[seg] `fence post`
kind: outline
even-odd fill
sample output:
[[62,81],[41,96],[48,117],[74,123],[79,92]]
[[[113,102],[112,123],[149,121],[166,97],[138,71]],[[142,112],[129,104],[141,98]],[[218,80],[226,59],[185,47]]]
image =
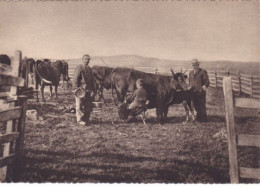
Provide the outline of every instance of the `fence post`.
[[[15,51],[14,58],[15,59],[11,62],[12,68],[12,76],[17,77],[19,76],[19,72],[21,64],[21,59],[22,55],[21,51]],[[7,133],[11,133],[13,130],[13,124],[18,120],[9,120],[11,121],[7,121],[5,133],[6,131],[6,135]],[[7,166],[0,168],[0,181],[4,181],[6,180],[7,172]],[[10,154],[10,150],[11,144],[10,142],[4,144],[3,156],[7,156]],[[17,95],[17,87],[15,86],[11,86],[10,92],[10,96],[12,97],[16,95]],[[13,102],[9,104],[9,107],[13,107],[14,106],[14,102]]]
[[14,180],[18,182],[20,178],[22,169],[23,168],[22,163],[22,159],[24,147],[24,139],[25,121],[26,117],[27,103],[27,97],[25,96],[19,98],[19,104],[22,108],[22,112],[21,117],[18,121],[18,126],[17,130],[19,133],[19,137],[16,142],[16,158],[15,165],[14,176]]
[[225,105],[226,117],[226,121],[228,136],[228,141],[229,161],[230,167],[229,174],[230,172],[231,183],[239,183],[238,172],[237,152],[236,145],[236,138],[234,125],[234,116],[233,99],[232,86],[232,82],[231,77],[227,77],[223,79],[223,86]]
[[252,98],[253,96],[253,74],[251,73],[250,85],[250,89],[251,93],[250,94]]
[[238,84],[239,90],[238,89],[239,95],[240,97],[241,93],[241,76],[239,70],[237,73]]
[[215,70],[215,88],[217,88],[217,70]]
[[228,69],[227,74],[227,76],[230,76],[230,73]]

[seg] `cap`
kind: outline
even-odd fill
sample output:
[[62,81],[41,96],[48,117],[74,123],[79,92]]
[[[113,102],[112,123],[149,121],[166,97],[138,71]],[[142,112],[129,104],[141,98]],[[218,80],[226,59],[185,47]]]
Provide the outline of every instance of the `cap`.
[[198,60],[196,59],[192,59],[191,63],[192,61],[192,66],[195,66],[200,64]]

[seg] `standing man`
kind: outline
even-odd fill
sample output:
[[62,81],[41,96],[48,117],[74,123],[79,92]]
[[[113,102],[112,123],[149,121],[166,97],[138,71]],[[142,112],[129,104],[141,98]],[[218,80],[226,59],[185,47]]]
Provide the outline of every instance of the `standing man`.
[[200,68],[199,65],[200,64],[198,60],[197,59],[193,59],[192,61],[192,65],[193,69],[189,74],[189,81],[190,87],[188,88],[194,92],[193,103],[194,103],[194,107],[197,113],[197,117],[196,120],[200,122],[205,122],[207,121],[206,106],[206,90],[210,83],[208,76],[207,71]]
[[77,123],[80,125],[87,125],[91,113],[93,108],[92,103],[94,99],[96,92],[94,81],[91,68],[88,65],[90,61],[90,56],[85,54],[82,58],[82,64],[77,66],[74,73],[73,78],[73,85],[74,91],[75,91],[81,88],[85,93],[84,97],[79,97],[75,96],[76,104],[76,115]]

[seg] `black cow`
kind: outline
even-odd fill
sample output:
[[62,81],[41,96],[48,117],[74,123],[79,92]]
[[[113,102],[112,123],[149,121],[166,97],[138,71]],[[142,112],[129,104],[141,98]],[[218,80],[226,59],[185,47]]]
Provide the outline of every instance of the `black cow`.
[[189,111],[191,111],[192,122],[193,121],[195,120],[194,109],[192,101],[194,93],[190,90],[189,91],[189,86],[186,82],[186,78],[187,80],[188,76],[184,74],[186,73],[177,73],[175,74],[172,69],[173,78],[178,82],[176,89],[176,91],[172,104],[182,104],[184,107],[186,114],[186,120],[184,123],[188,122],[189,120]]
[[[52,86],[56,87],[55,88],[55,96],[57,100],[57,89],[59,84],[60,78],[61,75],[63,71],[62,69],[62,65],[61,61],[57,61],[52,63],[50,60],[46,59],[42,60],[44,61],[38,60],[36,61],[35,66],[35,87],[37,91],[38,89],[38,85],[41,85],[41,87],[42,101],[45,102],[44,93],[44,89],[45,85],[49,85],[50,87],[50,97],[52,97]],[[39,101],[38,96],[38,92],[37,95],[37,101]]]
[[140,78],[144,80],[145,84],[145,89],[147,90],[149,103],[148,108],[156,108],[156,112],[158,120],[163,123],[166,120],[169,106],[174,102],[174,96],[176,92],[177,81],[171,76],[148,73],[126,68],[115,68],[112,73],[111,76],[113,84],[117,93],[118,99],[121,102],[123,102],[127,93],[127,92],[131,92],[135,90],[135,86],[136,80]]

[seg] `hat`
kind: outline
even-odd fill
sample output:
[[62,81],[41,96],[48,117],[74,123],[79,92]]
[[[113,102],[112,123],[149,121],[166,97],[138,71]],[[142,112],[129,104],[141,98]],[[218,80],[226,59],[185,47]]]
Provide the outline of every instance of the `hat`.
[[81,88],[78,88],[75,92],[75,96],[79,98],[83,98],[85,96],[85,92],[83,88],[79,87]]
[[198,60],[196,59],[192,59],[191,63],[192,61],[192,66],[195,66],[200,64]]

